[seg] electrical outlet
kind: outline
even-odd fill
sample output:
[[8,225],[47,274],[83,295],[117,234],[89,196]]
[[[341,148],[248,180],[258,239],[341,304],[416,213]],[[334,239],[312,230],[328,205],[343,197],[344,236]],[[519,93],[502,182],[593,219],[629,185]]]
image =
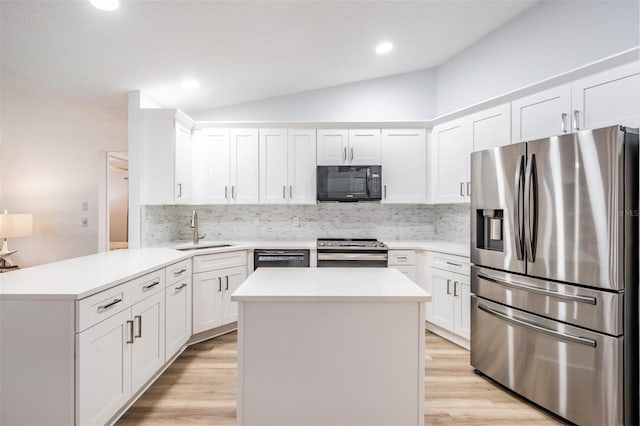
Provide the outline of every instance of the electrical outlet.
[[83,228],[84,227],[88,227],[88,219],[87,217],[83,217],[81,223]]
[[300,225],[300,221],[299,217],[293,217],[293,226],[295,227],[299,227]]
[[254,217],[253,222],[254,225],[256,226],[260,225],[260,218],[258,217]]
[[84,211],[88,211],[88,201],[83,201],[82,203],[81,210]]

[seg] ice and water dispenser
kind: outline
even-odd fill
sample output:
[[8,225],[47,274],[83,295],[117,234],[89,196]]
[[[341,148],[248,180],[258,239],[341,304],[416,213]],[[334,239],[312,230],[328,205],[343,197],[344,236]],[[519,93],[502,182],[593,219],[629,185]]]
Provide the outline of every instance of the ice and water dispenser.
[[496,251],[503,251],[503,209],[478,209],[476,212],[476,233],[477,248]]

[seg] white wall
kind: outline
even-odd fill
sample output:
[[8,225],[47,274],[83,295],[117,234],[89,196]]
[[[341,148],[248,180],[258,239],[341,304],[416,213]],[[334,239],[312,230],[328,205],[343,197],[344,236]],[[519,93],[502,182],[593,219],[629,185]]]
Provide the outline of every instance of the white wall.
[[640,44],[639,38],[640,14],[637,0],[625,1],[542,1],[437,68],[437,115],[444,114],[575,68]]
[[[100,151],[127,151],[127,122],[105,122],[52,98],[41,92],[3,79],[1,88],[0,137],[2,141],[2,204],[0,208],[7,208],[9,212],[33,214],[33,237],[9,240],[9,248],[20,250],[12,259],[21,266],[30,266],[67,258],[90,254],[98,251],[98,189],[100,173],[107,173],[100,161]],[[82,212],[82,201],[89,201],[89,212]],[[90,226],[82,228],[81,217],[88,217]]]
[[435,115],[435,72],[430,69],[423,70],[300,93],[205,111],[186,111],[194,120],[231,121],[237,120],[252,121],[383,121],[406,120],[424,120]]

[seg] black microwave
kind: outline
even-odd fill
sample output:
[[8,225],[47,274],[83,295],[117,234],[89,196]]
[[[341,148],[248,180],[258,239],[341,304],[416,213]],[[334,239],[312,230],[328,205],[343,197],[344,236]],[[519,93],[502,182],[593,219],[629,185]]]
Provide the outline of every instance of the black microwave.
[[381,166],[317,166],[317,201],[336,201],[345,202],[368,201],[380,201],[382,196],[381,185],[382,178],[381,173]]

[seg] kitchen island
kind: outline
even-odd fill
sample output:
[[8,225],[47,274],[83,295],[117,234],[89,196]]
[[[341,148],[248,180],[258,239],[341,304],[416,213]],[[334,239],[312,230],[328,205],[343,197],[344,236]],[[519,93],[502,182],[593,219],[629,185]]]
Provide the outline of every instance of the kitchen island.
[[329,424],[356,425],[423,424],[424,408],[424,303],[430,301],[431,296],[394,268],[260,268],[232,294],[232,300],[239,302],[238,337],[238,425],[320,425]]

